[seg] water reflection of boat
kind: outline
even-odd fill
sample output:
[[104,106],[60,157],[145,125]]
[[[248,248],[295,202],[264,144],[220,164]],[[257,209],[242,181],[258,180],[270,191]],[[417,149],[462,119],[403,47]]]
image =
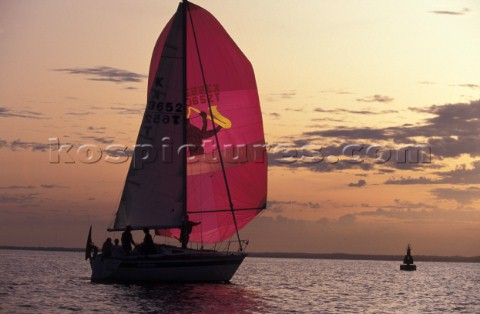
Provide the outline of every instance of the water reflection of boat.
[[264,312],[268,305],[255,290],[247,288],[243,285],[231,284],[227,285],[219,284],[197,283],[194,284],[185,283],[181,284],[146,284],[124,285],[113,285],[109,291],[111,291],[111,298],[108,303],[122,305],[125,312],[162,313],[258,313]]
[[414,263],[413,257],[412,257],[411,253],[411,249],[410,244],[408,244],[407,249],[407,253],[404,258],[403,263],[404,264],[400,265],[400,270],[407,271],[416,271],[416,266]]

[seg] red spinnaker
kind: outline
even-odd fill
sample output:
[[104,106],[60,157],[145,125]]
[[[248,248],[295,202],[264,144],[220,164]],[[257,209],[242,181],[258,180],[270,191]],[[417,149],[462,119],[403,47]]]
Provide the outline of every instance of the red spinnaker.
[[[209,243],[219,242],[227,239],[235,233],[232,205],[239,230],[265,208],[267,189],[267,163],[262,118],[254,73],[252,65],[221,25],[209,12],[194,4],[188,3],[186,26],[187,30],[186,54],[187,88],[187,111],[186,138],[190,148],[186,150],[187,158],[187,211],[190,220],[201,223],[194,227],[189,241]],[[169,22],[157,41],[151,63],[149,85],[150,91],[171,24]],[[158,230],[158,233],[166,236],[179,237],[179,229]],[[223,157],[223,170],[218,151],[219,147]],[[231,205],[227,191],[227,184],[229,189]]]

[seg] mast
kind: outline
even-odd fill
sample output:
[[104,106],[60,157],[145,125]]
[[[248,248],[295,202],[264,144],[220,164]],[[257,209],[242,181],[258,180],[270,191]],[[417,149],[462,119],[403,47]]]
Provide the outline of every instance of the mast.
[[[183,64],[183,145],[187,144],[187,131],[186,127],[187,123],[187,10],[188,0],[182,0],[182,8],[183,6],[182,15],[182,26],[183,30],[182,34]],[[187,211],[187,160],[186,155],[187,153],[186,148],[182,158],[184,159],[183,166],[183,183],[184,187],[183,192],[183,221],[186,221]]]
[[[229,205],[233,220],[238,243],[240,251],[243,251],[243,248],[239,234],[238,226],[235,214],[234,206],[232,200],[229,186],[226,174],[223,157],[221,151],[220,145],[217,132],[215,128],[215,117],[214,117],[209,97],[206,97],[213,128],[215,139],[218,146],[218,151],[222,172],[229,203]],[[192,31],[196,48],[200,69],[202,74],[202,78],[205,92],[208,96],[208,88],[206,80],[197,40],[196,33],[191,14],[190,10],[187,9],[190,17],[190,22],[192,27]],[[189,1],[187,0],[183,0],[184,3]],[[185,33],[187,31],[185,27]]]

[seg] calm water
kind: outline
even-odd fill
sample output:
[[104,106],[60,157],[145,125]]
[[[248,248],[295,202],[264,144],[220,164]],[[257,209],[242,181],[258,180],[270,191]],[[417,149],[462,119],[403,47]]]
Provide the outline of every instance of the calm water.
[[437,313],[448,312],[480,313],[480,264],[417,262],[418,272],[399,272],[399,262],[286,259],[252,258],[246,259],[230,284],[138,285],[92,284],[89,279],[90,271],[88,263],[83,261],[83,253],[58,252],[15,251],[0,250],[0,313],[55,313],[75,312],[150,313],[161,312],[194,313],[240,313],[272,312],[351,313],[365,312],[380,313]]

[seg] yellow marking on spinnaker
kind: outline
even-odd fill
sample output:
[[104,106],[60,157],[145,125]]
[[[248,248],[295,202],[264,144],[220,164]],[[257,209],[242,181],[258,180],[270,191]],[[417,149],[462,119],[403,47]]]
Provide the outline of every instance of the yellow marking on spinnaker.
[[[232,124],[231,121],[220,113],[217,108],[219,106],[211,106],[211,110],[214,118],[215,123],[223,128],[227,129],[231,128]],[[198,109],[194,107],[188,107],[187,118],[188,119],[190,118],[191,110],[192,110],[198,113],[202,112]],[[207,114],[207,119],[212,120],[211,114]]]

